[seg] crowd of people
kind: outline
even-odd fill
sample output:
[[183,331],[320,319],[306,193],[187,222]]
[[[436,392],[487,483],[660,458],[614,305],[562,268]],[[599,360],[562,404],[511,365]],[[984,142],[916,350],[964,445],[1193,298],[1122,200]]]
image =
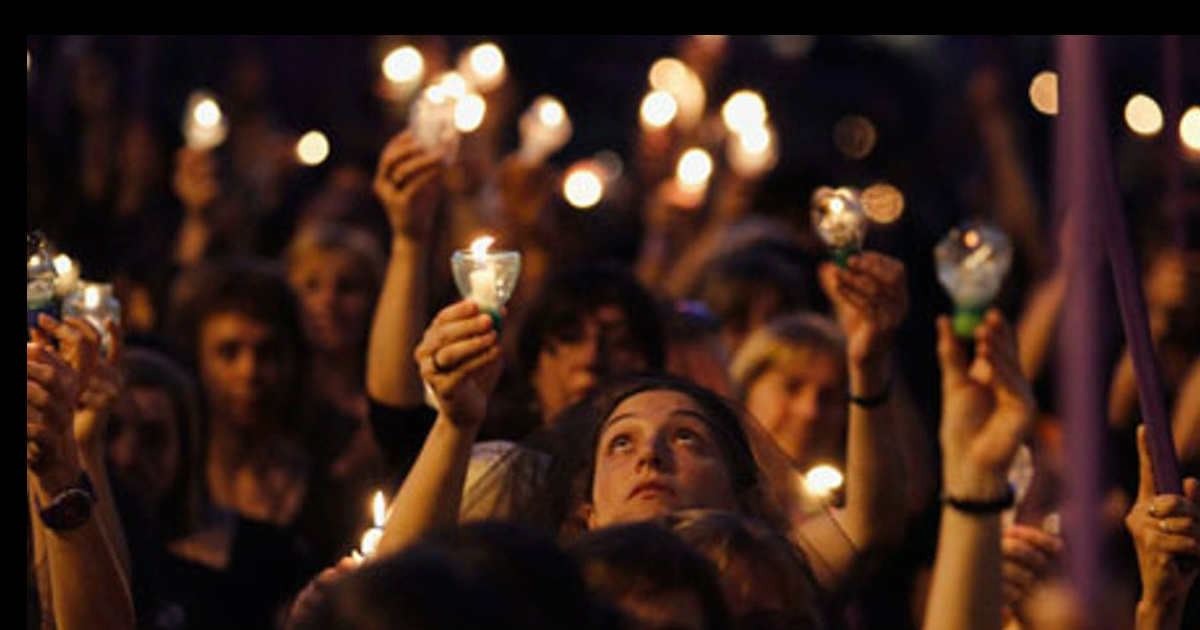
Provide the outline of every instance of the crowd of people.
[[[961,203],[1012,235],[1017,261],[1000,297],[969,336],[954,330],[932,272],[928,236],[961,217],[906,216],[836,263],[813,235],[806,207],[789,219],[766,207],[785,173],[740,169],[721,159],[704,195],[686,194],[668,163],[713,132],[704,124],[634,131],[632,158],[600,210],[585,217],[560,198],[561,167],[514,148],[516,80],[488,94],[488,119],[450,149],[429,144],[412,125],[376,132],[366,157],[304,172],[285,156],[288,134],[272,114],[261,57],[240,57],[223,96],[231,128],[222,146],[203,149],[157,139],[149,120],[126,108],[112,58],[86,48],[71,55],[68,124],[29,128],[28,224],[74,258],[87,277],[112,282],[123,312],[102,329],[70,313],[43,313],[32,319],[27,345],[27,627],[183,629],[560,628],[1074,630],[1097,613],[1115,630],[1186,630],[1200,624],[1200,291],[1200,259],[1151,230],[1138,240],[1147,308],[1183,481],[1181,495],[1157,491],[1130,353],[1115,335],[1105,379],[1104,501],[1095,530],[1103,550],[1102,611],[1084,610],[1064,561],[1072,530],[1065,527],[1063,420],[1053,365],[1068,279],[1047,203],[1038,194],[998,72],[980,67],[962,98],[980,148]],[[458,292],[449,257],[484,232],[523,260],[516,291],[497,312]],[[711,36],[682,37],[676,55],[714,90],[725,50]],[[431,67],[449,66],[444,40],[416,37]],[[1150,228],[1160,206],[1131,196]],[[385,497],[385,515],[370,512],[376,494]]]

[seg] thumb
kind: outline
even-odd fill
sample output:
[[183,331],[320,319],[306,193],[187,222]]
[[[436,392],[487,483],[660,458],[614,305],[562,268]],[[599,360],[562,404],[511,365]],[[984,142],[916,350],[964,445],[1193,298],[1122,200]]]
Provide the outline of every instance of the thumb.
[[1196,478],[1190,477],[1185,479],[1183,485],[1184,495],[1189,501],[1198,506],[1200,506],[1200,481]]
[[943,315],[938,317],[936,321],[937,335],[937,353],[941,370],[943,385],[957,382],[965,377],[967,366],[967,356],[954,333],[949,318]]
[[1139,468],[1139,479],[1137,501],[1148,501],[1157,494],[1154,481],[1153,467],[1149,452],[1149,447],[1145,424],[1137,426],[1137,441]]

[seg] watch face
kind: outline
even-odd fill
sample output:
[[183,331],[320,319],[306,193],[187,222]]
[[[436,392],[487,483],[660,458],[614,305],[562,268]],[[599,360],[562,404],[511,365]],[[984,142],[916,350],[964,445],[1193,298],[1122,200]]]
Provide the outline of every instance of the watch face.
[[52,530],[67,530],[76,528],[87,522],[92,509],[93,497],[88,491],[82,488],[71,488],[58,495],[52,503],[39,511],[39,515],[44,524]]

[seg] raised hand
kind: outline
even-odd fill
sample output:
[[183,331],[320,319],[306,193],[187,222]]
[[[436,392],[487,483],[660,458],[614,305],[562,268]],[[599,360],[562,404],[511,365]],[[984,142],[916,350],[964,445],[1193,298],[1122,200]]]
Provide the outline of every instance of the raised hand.
[[1001,496],[1006,490],[1006,471],[1032,425],[1036,409],[1031,387],[1021,372],[1013,332],[997,310],[992,309],[975,333],[973,358],[968,356],[967,349],[955,338],[949,319],[942,315],[937,322],[939,363],[941,368],[943,405],[940,436],[944,457],[944,487],[948,495],[961,499],[984,500]]
[[1153,472],[1144,425],[1138,427],[1139,479],[1138,496],[1125,518],[1125,525],[1132,538],[1138,559],[1142,586],[1142,599],[1139,608],[1145,606],[1164,612],[1176,607],[1181,609],[1197,577],[1200,558],[1200,483],[1193,477],[1184,482],[1184,496],[1161,494],[1155,489]]
[[1035,527],[1019,524],[1014,524],[1004,529],[1001,539],[1002,568],[1004,603],[1011,608],[1017,608],[1039,584],[1043,583],[1057,568],[1063,548],[1063,542],[1061,538]]
[[391,226],[394,238],[403,238],[423,242],[428,236],[433,223],[433,215],[442,192],[440,183],[446,169],[442,153],[425,149],[417,140],[411,130],[405,130],[392,138],[381,152],[373,183],[373,190],[383,206]]
[[488,397],[496,387],[502,367],[502,353],[498,334],[493,328],[491,316],[480,311],[478,305],[466,299],[446,307],[436,315],[413,353],[422,377],[432,391],[441,413],[457,425],[477,428],[484,420]]
[[[96,362],[89,379],[82,386],[79,404],[74,421],[74,432],[77,443],[84,449],[101,447],[112,409],[124,390],[125,380],[121,365],[124,341],[118,325],[110,321],[107,325],[107,333],[112,340],[112,346],[108,354],[99,358]],[[86,333],[89,338],[92,333]]]
[[42,343],[28,343],[27,348],[27,468],[37,477],[44,494],[50,497],[77,480],[80,469],[72,428],[72,418],[80,387],[78,373],[53,349]]
[[837,319],[847,337],[848,358],[851,364],[877,364],[887,360],[896,332],[908,313],[908,297],[905,266],[898,260],[876,252],[865,252],[850,258],[845,269],[827,262],[819,270],[819,278],[823,289],[833,304]]

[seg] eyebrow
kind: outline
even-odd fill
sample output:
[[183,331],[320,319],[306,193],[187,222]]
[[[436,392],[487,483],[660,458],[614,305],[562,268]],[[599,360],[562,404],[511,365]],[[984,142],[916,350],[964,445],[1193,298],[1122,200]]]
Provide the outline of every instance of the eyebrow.
[[[675,409],[670,412],[670,417],[682,416],[694,419],[700,422],[707,428],[711,429],[711,423],[709,418],[702,413],[696,410],[681,407]],[[608,418],[601,427],[600,432],[601,434],[614,424],[621,421],[638,417],[639,414],[632,412],[625,412]]]

